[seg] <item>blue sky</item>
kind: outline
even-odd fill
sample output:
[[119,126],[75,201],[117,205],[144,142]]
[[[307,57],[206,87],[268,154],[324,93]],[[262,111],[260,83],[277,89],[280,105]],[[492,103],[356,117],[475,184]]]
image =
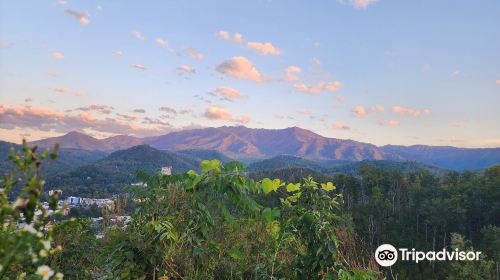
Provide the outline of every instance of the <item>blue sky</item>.
[[377,144],[421,144],[472,147],[500,147],[500,53],[500,1],[397,1],[393,0],[267,1],[0,1],[0,139],[18,142],[24,137],[30,140],[59,135],[76,129],[99,138],[117,134],[144,136],[163,134],[173,130],[210,126],[235,125],[263,128],[303,127],[327,137],[346,138]]

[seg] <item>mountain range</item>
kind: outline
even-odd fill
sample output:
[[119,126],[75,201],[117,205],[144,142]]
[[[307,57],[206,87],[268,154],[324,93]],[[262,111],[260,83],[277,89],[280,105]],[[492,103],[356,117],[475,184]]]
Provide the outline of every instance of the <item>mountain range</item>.
[[296,127],[281,129],[255,129],[242,126],[224,126],[177,131],[159,136],[143,138],[121,135],[111,137],[103,139],[97,139],[85,134],[77,132],[71,132],[59,137],[54,137],[32,142],[42,147],[50,147],[57,143],[63,148],[82,149],[80,150],[111,152],[139,145],[146,144],[159,150],[182,151],[192,150],[196,151],[207,150],[217,151],[228,157],[243,160],[259,160],[284,155],[298,157],[309,160],[326,160],[355,162],[364,160],[417,161],[422,163],[452,170],[481,169],[500,162],[500,148],[461,148],[445,146],[427,146],[423,145],[405,146],[399,146],[391,145],[381,146],[345,139],[327,138],[308,130]]

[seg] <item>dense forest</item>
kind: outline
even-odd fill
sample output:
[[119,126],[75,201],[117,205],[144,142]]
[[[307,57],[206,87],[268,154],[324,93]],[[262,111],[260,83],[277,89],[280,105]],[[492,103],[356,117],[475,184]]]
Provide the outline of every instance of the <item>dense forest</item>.
[[[35,220],[34,212],[39,209],[43,188],[40,171],[41,158],[54,155],[46,151],[43,156],[25,145],[22,152],[11,155],[14,169],[1,180],[0,217],[2,223],[0,253],[0,279],[15,279],[24,275],[33,279],[50,279],[64,275],[65,279],[381,279],[496,279],[500,248],[500,165],[478,172],[458,172],[435,173],[425,169],[407,171],[368,163],[360,166],[355,173],[337,172],[327,176],[306,168],[286,168],[249,175],[239,162],[202,161],[199,169],[170,176],[139,173],[137,179],[148,185],[130,187],[117,199],[115,209],[103,211],[104,224],[97,225],[83,213],[72,213],[71,217],[42,215],[43,219]],[[443,249],[478,250],[484,252],[480,261],[399,262],[390,268],[379,267],[372,256],[375,249],[383,243],[426,251]],[[27,221],[36,220],[32,228],[20,231],[12,221],[21,221],[21,212]],[[132,215],[131,223],[110,225],[115,215]],[[9,197],[9,192],[17,186],[23,186],[18,198]],[[57,197],[48,197],[52,207]]]

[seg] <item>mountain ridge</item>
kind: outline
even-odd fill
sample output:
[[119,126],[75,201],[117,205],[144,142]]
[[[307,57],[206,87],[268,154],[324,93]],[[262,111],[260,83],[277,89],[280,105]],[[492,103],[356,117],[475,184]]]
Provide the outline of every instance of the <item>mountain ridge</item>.
[[447,146],[414,145],[410,146],[394,145],[378,146],[371,144],[348,139],[329,138],[299,127],[290,127],[282,129],[248,128],[244,126],[223,126],[175,131],[160,136],[141,138],[124,135],[120,135],[102,139],[97,139],[79,132],[71,132],[63,136],[49,138],[31,142],[42,147],[49,147],[58,142],[61,147],[88,150],[98,150],[109,152],[144,144],[148,144],[156,149],[176,151],[191,150],[211,150],[219,152],[228,157],[240,160],[253,159],[264,159],[282,155],[293,156],[313,160],[341,160],[346,161],[381,160],[399,161],[414,160],[427,164],[454,170],[481,169],[500,162],[500,148],[462,148]]

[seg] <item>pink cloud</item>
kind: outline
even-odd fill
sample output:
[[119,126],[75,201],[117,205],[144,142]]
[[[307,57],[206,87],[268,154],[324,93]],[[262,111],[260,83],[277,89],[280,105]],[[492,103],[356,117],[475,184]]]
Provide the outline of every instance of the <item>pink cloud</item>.
[[85,92],[80,90],[74,90],[67,87],[50,87],[48,88],[56,92],[64,94],[72,93],[73,94],[76,96],[80,97],[85,95]]
[[0,103],[0,128],[9,129],[14,129],[18,128],[23,129],[27,128],[42,131],[51,131],[64,133],[73,130],[80,130],[91,129],[95,131],[117,134],[121,134],[152,135],[163,133],[171,127],[164,124],[160,125],[145,126],[132,123],[129,121],[122,121],[107,117],[103,119],[99,119],[94,115],[87,111],[76,114],[71,114],[47,108],[39,108],[23,105],[25,106],[9,105]]
[[220,107],[214,106],[210,106],[210,107],[206,109],[204,116],[210,119],[223,120],[228,120],[232,119],[232,115],[225,109]]
[[122,51],[118,49],[118,50],[113,51],[112,54],[114,56],[122,56],[123,55],[123,51]]
[[136,31],[132,31],[132,35],[138,39],[142,41],[145,41],[145,38],[140,32]]
[[496,82],[496,85],[500,86],[500,78],[499,80],[496,80],[495,84]]
[[432,113],[431,110],[427,109],[415,110],[417,109],[406,108],[399,106],[394,106],[393,108],[393,112],[402,115],[420,116],[423,115],[429,115]]
[[192,67],[187,65],[179,65],[181,66],[177,67],[177,70],[179,74],[192,73],[193,75],[196,71],[195,68]]
[[213,105],[206,109],[204,116],[209,119],[216,120],[224,120],[233,122],[238,123],[247,123],[251,120],[250,116],[243,115],[241,116],[233,117],[233,115],[228,111],[224,108]]
[[223,40],[229,41],[229,40],[239,44],[242,44],[244,41],[243,35],[239,33],[234,33],[232,36],[229,32],[220,30],[217,34],[217,37]]
[[86,25],[90,24],[90,21],[88,13],[82,13],[74,11],[70,9],[66,9],[65,12],[70,15],[74,17],[81,25]]
[[338,122],[334,122],[332,125],[332,128],[339,130],[350,130],[350,127],[342,124],[343,123]]
[[352,6],[355,8],[360,9],[366,9],[371,5],[378,1],[376,0],[337,0],[338,3],[351,5]]
[[57,88],[52,88],[53,91],[60,93],[66,94],[71,92],[73,91],[69,88],[65,87],[59,87]]
[[388,120],[384,122],[379,122],[380,125],[384,125],[393,127],[398,126],[400,125],[400,121],[398,120],[394,120],[390,119],[392,120]]
[[191,48],[187,48],[184,50],[187,55],[193,59],[199,61],[204,59],[204,55],[196,50],[197,49]]
[[164,47],[167,47],[168,46],[168,42],[160,38],[156,38],[155,42]]
[[359,105],[354,108],[353,113],[354,113],[356,117],[360,118],[364,117],[369,114],[374,113],[381,113],[385,111],[385,109],[384,107],[379,105],[370,107],[371,108],[366,108],[363,106]]
[[239,33],[234,33],[236,34],[233,34],[232,40],[237,43],[240,44],[242,44],[244,41],[243,35]]
[[246,123],[250,122],[251,119],[250,116],[245,115],[234,117],[232,121],[238,123]]
[[293,86],[294,90],[303,92],[305,93],[314,95],[319,94],[325,91],[333,92],[338,90],[342,87],[342,83],[338,81],[334,81],[336,82],[320,82],[319,84],[312,86],[307,85],[303,84],[296,84]]
[[268,79],[260,73],[250,60],[242,56],[238,56],[230,59],[221,63],[221,64],[216,67],[216,70],[221,73],[229,75],[238,79],[255,81],[256,82],[263,82]]
[[54,54],[53,52],[51,56],[54,60],[55,59],[59,60],[64,59],[64,55],[62,53],[58,52],[54,52]]
[[346,98],[343,96],[338,95],[338,96],[335,97],[337,101],[341,102],[345,101]]
[[366,110],[363,106],[359,106],[359,105],[355,107],[353,111],[356,116],[356,117],[361,118],[365,117],[368,114]]
[[283,75],[283,79],[286,81],[295,81],[299,80],[299,75],[301,71],[301,68],[297,66],[290,66],[286,68]]
[[220,97],[225,100],[232,101],[238,99],[242,97],[242,94],[236,90],[232,88],[228,87],[219,87],[214,90],[214,93]]
[[268,42],[264,43],[256,42],[249,42],[247,45],[250,49],[255,51],[260,54],[265,55],[269,55],[278,56],[282,55],[282,51]]
[[230,36],[229,32],[225,31],[222,31],[222,30],[218,32],[217,35],[220,39],[227,40],[231,39],[230,38]]

